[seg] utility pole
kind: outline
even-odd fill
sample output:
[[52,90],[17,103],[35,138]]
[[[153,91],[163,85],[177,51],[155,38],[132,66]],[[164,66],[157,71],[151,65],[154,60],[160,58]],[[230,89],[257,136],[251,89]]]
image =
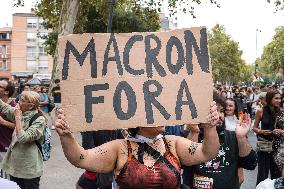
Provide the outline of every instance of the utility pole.
[[256,47],[255,45],[256,50],[256,54],[255,67],[254,73],[256,74],[257,73],[258,63],[257,65],[258,51],[258,32],[261,32],[261,30],[257,28],[256,31]]
[[112,27],[113,15],[113,11],[115,3],[115,0],[109,0],[110,9],[109,10],[108,25],[107,29],[107,33],[111,33],[112,31]]

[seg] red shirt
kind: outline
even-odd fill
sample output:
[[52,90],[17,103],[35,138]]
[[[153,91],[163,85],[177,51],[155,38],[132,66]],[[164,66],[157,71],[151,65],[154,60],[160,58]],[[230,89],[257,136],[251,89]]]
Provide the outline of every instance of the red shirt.
[[[4,152],[8,151],[5,149],[8,148],[11,142],[12,138],[12,134],[14,130],[15,129],[11,129],[6,126],[0,124],[0,152]],[[8,104],[11,105],[13,107],[17,106],[16,105],[16,102],[13,100]],[[3,119],[11,122],[11,120],[8,120],[5,115],[4,115],[0,113],[0,117],[1,115]]]

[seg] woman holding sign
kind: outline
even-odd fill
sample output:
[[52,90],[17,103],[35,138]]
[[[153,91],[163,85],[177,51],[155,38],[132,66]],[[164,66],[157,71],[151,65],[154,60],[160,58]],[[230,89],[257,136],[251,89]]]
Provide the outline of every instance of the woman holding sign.
[[63,110],[60,109],[58,119],[56,123],[56,129],[60,137],[61,143],[66,157],[74,166],[100,173],[106,173],[113,172],[116,176],[116,180],[120,189],[127,188],[143,189],[148,188],[159,188],[176,189],[181,187],[180,174],[180,164],[193,165],[202,163],[212,159],[217,155],[219,147],[219,141],[215,126],[219,121],[219,115],[215,101],[211,104],[209,116],[207,116],[208,124],[204,124],[204,143],[196,143],[184,138],[176,136],[164,136],[160,135],[164,132],[164,127],[141,127],[133,129],[129,129],[131,136],[125,139],[120,139],[109,142],[95,148],[88,150],[84,150],[77,142],[71,133]]

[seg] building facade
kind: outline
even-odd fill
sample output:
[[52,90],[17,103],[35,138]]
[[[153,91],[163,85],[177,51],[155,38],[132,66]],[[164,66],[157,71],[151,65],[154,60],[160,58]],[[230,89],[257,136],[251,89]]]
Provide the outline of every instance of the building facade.
[[53,61],[52,57],[45,52],[44,41],[41,37],[48,34],[48,31],[44,29],[43,24],[43,20],[32,13],[14,13],[13,16],[12,39],[11,74],[13,79],[17,81],[26,80],[32,78],[34,74],[41,75],[51,75]]
[[11,79],[11,42],[12,32],[12,28],[8,27],[4,27],[6,28],[0,28],[0,79]]
[[166,16],[165,13],[161,12],[163,13],[159,13],[160,21],[160,31],[168,31],[172,30],[177,29],[177,23],[174,23],[174,20],[171,18]]

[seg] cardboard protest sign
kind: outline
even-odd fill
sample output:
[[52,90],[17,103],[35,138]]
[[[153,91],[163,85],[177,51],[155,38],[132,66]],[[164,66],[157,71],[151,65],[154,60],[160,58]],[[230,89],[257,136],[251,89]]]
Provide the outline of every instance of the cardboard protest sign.
[[189,123],[200,123],[205,122],[212,99],[212,75],[208,52],[207,35],[205,27],[175,30],[168,32],[140,33],[114,34],[88,34],[63,36],[59,40],[59,63],[62,98],[62,106],[65,112],[72,131],[104,130],[142,126],[148,127]]

